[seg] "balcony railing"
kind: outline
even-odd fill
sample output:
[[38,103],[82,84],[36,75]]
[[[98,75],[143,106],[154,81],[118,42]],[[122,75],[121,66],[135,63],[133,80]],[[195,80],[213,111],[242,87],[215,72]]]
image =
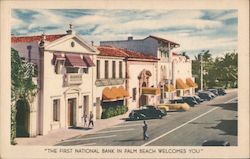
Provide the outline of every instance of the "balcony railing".
[[77,85],[82,84],[82,74],[72,73],[68,74],[65,74],[64,79],[65,86],[66,85]]
[[125,79],[124,78],[121,78],[117,79],[97,79],[95,83],[97,87],[98,85],[98,87],[103,86],[115,85],[119,85],[123,84]]

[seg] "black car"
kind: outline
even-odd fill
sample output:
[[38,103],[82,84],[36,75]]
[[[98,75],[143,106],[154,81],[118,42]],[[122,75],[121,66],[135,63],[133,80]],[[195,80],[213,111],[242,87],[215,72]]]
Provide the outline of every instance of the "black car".
[[216,96],[220,95],[219,94],[217,89],[208,89],[207,91],[211,92]]
[[202,145],[203,146],[230,146],[230,143],[228,141],[220,140],[205,140]]
[[167,114],[165,113],[161,110],[154,106],[150,105],[145,105],[147,106],[143,106],[138,109],[134,110],[133,109],[129,115],[129,119],[132,120],[150,119],[154,119],[161,118]]
[[211,96],[212,95],[206,92],[199,92],[198,95],[201,99],[208,101],[212,99],[214,98]]
[[193,97],[195,98],[198,103],[201,103],[206,100],[200,98],[198,95],[194,95]]
[[224,89],[222,88],[216,88],[218,92],[219,95],[225,95],[226,93]]
[[194,97],[190,96],[185,96],[181,98],[183,99],[183,101],[191,106],[193,106],[197,104],[199,104]]
[[181,98],[179,99],[170,100],[171,105],[172,104],[179,103],[185,103],[183,99]]

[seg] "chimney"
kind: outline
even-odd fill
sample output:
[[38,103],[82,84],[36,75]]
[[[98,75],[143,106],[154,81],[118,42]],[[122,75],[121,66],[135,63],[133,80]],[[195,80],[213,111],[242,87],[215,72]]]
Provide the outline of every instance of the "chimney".
[[65,31],[68,33],[66,34],[72,34],[72,28],[73,28],[72,24],[69,24],[69,30]]
[[128,41],[133,40],[133,36],[129,36],[128,39]]

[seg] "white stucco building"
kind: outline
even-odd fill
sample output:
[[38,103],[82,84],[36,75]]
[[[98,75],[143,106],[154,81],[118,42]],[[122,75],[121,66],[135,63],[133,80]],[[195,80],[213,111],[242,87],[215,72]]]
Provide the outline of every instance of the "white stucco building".
[[74,127],[82,125],[82,117],[84,113],[89,114],[91,110],[95,116],[96,112],[95,105],[96,101],[95,92],[96,68],[95,66],[96,56],[100,52],[95,48],[87,43],[70,28],[67,32],[67,34],[18,37],[12,37],[12,48],[18,51],[20,56],[38,65],[38,88],[37,103],[30,103],[29,115],[26,120],[28,124],[27,130],[29,134],[29,136],[44,135],[55,129],[60,128]]

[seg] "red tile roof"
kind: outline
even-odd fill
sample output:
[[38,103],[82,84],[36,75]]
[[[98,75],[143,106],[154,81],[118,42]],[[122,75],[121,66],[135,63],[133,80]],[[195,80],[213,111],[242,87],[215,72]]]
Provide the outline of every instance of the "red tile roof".
[[135,58],[144,59],[159,60],[155,57],[150,55],[145,55],[145,54],[133,51],[120,48],[116,48],[112,46],[98,46],[97,48],[100,52],[99,56],[105,56],[122,57]]
[[[40,41],[42,38],[42,36],[40,35],[38,36],[23,36],[11,37],[11,42],[14,43],[24,43]],[[67,34],[57,34],[55,35],[45,35],[45,40],[51,42],[60,38],[66,35]]]
[[[169,42],[175,45],[179,45],[179,44],[172,41],[168,40],[158,37],[150,35],[149,37],[156,39],[158,41],[160,41],[164,43],[169,43]],[[147,36],[147,38],[148,38],[148,37]]]

